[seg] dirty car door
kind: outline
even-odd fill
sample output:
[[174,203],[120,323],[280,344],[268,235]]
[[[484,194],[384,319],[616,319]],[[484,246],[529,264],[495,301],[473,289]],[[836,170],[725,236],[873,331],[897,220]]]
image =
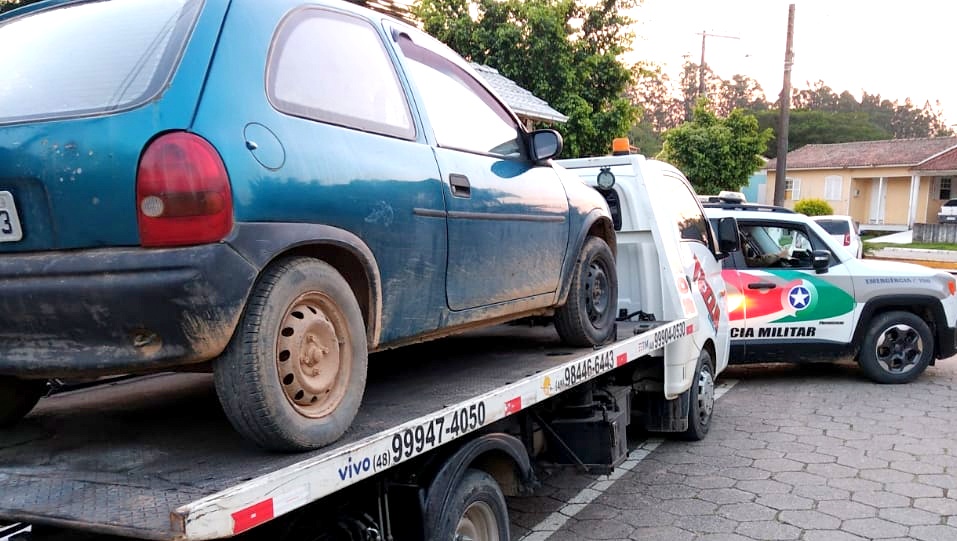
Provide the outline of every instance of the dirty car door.
[[446,191],[449,243],[447,281],[448,304],[452,310],[461,310],[539,295],[547,295],[550,301],[558,286],[560,271],[568,240],[568,199],[556,172],[549,166],[537,166],[528,159],[524,134],[513,116],[476,78],[461,60],[455,58],[427,36],[409,30],[398,37],[408,73],[423,103],[436,143],[435,152]]

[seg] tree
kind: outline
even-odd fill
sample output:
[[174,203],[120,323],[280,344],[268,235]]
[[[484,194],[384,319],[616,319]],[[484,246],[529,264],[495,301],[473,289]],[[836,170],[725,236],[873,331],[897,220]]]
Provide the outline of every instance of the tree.
[[818,198],[811,198],[807,199],[802,199],[794,204],[794,210],[799,213],[809,216],[824,216],[833,215],[834,211],[831,205],[826,200]]
[[698,193],[717,193],[723,190],[737,191],[748,182],[749,177],[764,164],[759,155],[764,149],[771,135],[770,129],[760,130],[756,118],[740,109],[735,109],[725,118],[720,118],[708,110],[708,102],[700,99],[693,112],[692,120],[665,133],[662,158],[682,170],[687,176]]
[[[862,112],[834,112],[799,110],[790,111],[788,146],[789,151],[810,144],[823,144],[875,140],[892,139],[891,133],[872,122],[870,115]],[[754,113],[761,128],[776,129],[779,111],[775,110],[759,111]],[[776,157],[777,145],[777,137],[776,132],[769,141],[764,155],[771,158]]]
[[30,4],[40,1],[41,0],[0,0],[0,13],[2,13]]
[[565,139],[564,157],[607,154],[612,138],[624,136],[637,118],[640,109],[628,99],[626,92],[632,81],[631,71],[617,57],[627,50],[632,37],[626,28],[631,22],[621,10],[635,6],[635,0],[577,1],[573,0],[421,0],[412,11],[424,23],[424,29],[470,61],[490,65],[567,116],[570,120],[563,126],[558,126]]

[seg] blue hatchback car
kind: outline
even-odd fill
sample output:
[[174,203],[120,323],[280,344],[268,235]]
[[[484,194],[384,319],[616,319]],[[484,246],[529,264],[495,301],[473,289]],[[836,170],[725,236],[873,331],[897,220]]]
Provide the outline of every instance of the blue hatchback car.
[[348,427],[361,404],[369,353],[529,316],[553,315],[558,334],[570,345],[587,346],[608,341],[615,327],[617,290],[612,221],[602,196],[549,160],[561,151],[561,137],[551,129],[529,132],[460,57],[425,33],[381,15],[343,2],[287,0],[47,0],[0,17],[0,217],[0,426],[15,423],[29,412],[44,391],[46,380],[182,369],[211,369],[223,409],[237,430],[262,447],[283,450],[312,449],[336,440]]

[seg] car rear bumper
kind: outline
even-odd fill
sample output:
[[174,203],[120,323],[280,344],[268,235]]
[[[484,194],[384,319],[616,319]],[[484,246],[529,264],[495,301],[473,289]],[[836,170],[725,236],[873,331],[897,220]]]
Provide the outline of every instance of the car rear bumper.
[[169,249],[117,248],[0,256],[0,374],[40,377],[90,376],[154,370],[208,360],[221,353],[229,342],[258,270],[226,243]]

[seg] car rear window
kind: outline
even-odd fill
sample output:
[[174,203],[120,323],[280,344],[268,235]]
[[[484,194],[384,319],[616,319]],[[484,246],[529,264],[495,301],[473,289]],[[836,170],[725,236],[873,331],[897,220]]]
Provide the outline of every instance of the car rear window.
[[957,206],[957,199],[952,199],[950,200],[949,200],[943,205],[947,207],[952,207]]
[[835,235],[841,235],[848,234],[850,230],[848,222],[843,220],[816,220],[821,227],[830,234]]
[[202,5],[202,0],[111,0],[74,3],[29,13],[0,23],[0,58],[0,123],[90,115],[131,108],[151,99],[166,85]]

